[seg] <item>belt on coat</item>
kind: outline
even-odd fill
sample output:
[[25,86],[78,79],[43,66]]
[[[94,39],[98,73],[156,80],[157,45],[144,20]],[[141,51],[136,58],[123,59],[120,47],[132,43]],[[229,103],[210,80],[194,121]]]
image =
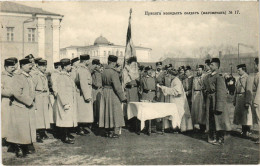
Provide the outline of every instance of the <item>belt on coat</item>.
[[144,89],[143,92],[146,93],[151,92],[155,92],[157,90],[148,90]]
[[203,91],[201,90],[193,90],[196,91]]
[[103,87],[109,89],[113,89],[113,87],[108,85],[104,85]]
[[101,89],[102,89],[102,87],[98,87],[94,85],[92,85],[92,88],[96,90]]
[[136,85],[127,85],[125,88],[129,89],[134,88],[139,86]]
[[46,90],[34,90],[37,92],[42,92],[43,93],[48,91]]

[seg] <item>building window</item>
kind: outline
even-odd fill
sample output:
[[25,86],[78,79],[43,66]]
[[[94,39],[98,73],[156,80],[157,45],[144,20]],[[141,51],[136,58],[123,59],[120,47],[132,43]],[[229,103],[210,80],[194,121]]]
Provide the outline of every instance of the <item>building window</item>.
[[106,51],[104,51],[104,56],[106,56]]
[[109,50],[108,55],[111,55],[111,51],[110,52]]
[[35,28],[28,28],[28,42],[35,42]]
[[74,53],[72,53],[72,58],[74,58]]
[[119,56],[119,51],[116,51],[116,56]]
[[123,52],[121,50],[120,55],[121,56],[123,56]]
[[7,41],[14,41],[14,27],[7,27]]

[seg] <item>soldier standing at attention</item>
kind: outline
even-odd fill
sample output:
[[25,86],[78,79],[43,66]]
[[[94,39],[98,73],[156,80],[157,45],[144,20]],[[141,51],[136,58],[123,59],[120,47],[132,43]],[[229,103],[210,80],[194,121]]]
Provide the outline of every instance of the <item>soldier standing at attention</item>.
[[192,93],[192,102],[191,113],[193,125],[198,124],[199,124],[200,130],[201,132],[205,132],[206,126],[206,116],[204,99],[203,92],[203,73],[204,67],[203,65],[199,65],[197,69],[197,74],[194,78],[193,80]]
[[70,74],[72,79],[75,81],[76,79],[76,75],[79,63],[80,62],[78,57],[76,57],[72,59],[71,62],[72,67],[71,74]]
[[92,61],[92,65],[96,65],[96,69],[93,71],[92,76],[92,96],[93,102],[94,120],[95,124],[98,124],[99,119],[100,101],[102,93],[102,76],[100,70],[101,66],[100,65],[100,60],[97,59],[93,59]]
[[14,144],[17,157],[23,157],[33,152],[29,150],[29,145],[32,145],[32,143],[36,142],[36,133],[35,110],[34,104],[35,94],[35,87],[32,78],[29,74],[31,70],[33,65],[29,59],[22,59],[19,61],[20,65],[20,69],[14,76],[12,83],[13,100],[11,104],[10,119],[9,125],[8,127],[9,131],[7,137],[7,141]]
[[64,143],[73,144],[74,144],[75,141],[69,131],[69,128],[77,127],[77,105],[76,92],[75,83],[72,79],[70,75],[71,69],[71,63],[69,59],[65,58],[60,61],[61,62],[62,72],[58,75],[57,79],[58,83],[57,90],[57,107],[58,107],[56,111],[56,126],[60,128],[61,139]]
[[80,55],[80,63],[77,70],[76,75],[76,80],[77,86],[80,92],[78,96],[77,95],[78,115],[78,125],[77,134],[80,135],[86,135],[90,133],[87,129],[84,128],[86,124],[92,124],[94,121],[93,109],[92,96],[92,78],[90,69],[88,67],[90,63],[90,56],[88,55]]
[[48,82],[47,78],[45,74],[47,66],[47,61],[42,59],[37,62],[38,66],[38,72],[36,69],[31,75],[33,79],[33,81],[35,85],[35,106],[36,112],[35,110],[36,117],[37,141],[38,142],[42,143],[43,142],[42,139],[47,139],[49,138],[46,134],[45,130],[50,128],[50,119],[48,106],[49,104],[49,95]]
[[[119,75],[115,68],[117,63],[118,57],[113,55],[109,55],[108,60],[108,65],[104,70],[102,76],[103,92],[103,96],[101,101],[101,105],[105,106],[100,110],[99,127],[104,127],[107,131],[107,132],[106,136],[112,138],[118,138],[119,136],[119,128],[125,126],[124,118],[122,108],[122,103],[126,103],[127,101],[122,89],[122,86],[119,79]],[[113,131],[110,130],[112,129]]]
[[10,115],[10,103],[12,99],[12,91],[13,87],[11,86],[13,81],[14,81],[13,77],[15,72],[17,68],[17,59],[15,59],[9,58],[4,60],[4,66],[5,70],[1,73],[1,114],[2,120],[1,118],[2,126],[2,145],[6,145],[6,140],[8,132],[13,132],[8,130]]
[[241,64],[237,66],[239,77],[236,83],[236,88],[234,96],[233,104],[235,107],[234,115],[234,119],[233,123],[237,125],[242,125],[242,133],[240,133],[244,136],[248,136],[251,135],[250,128],[250,127],[253,123],[251,106],[252,102],[252,82],[250,78],[247,73],[246,65],[245,64]]
[[[163,70],[162,69],[162,62],[156,62],[156,84],[158,84],[162,86],[164,86],[165,85],[164,80],[165,74]],[[165,102],[165,99],[161,89],[157,87],[156,86],[157,90],[157,101],[160,102]]]
[[185,73],[186,77],[183,81],[183,85],[187,98],[189,105],[190,110],[191,110],[192,102],[192,92],[193,78],[194,78],[192,74],[191,68],[190,66],[186,66]]
[[210,65],[210,68],[212,72],[211,74],[208,74],[203,82],[203,85],[207,94],[206,103],[206,110],[207,120],[206,125],[208,132],[208,142],[215,145],[220,145],[224,144],[224,139],[225,131],[230,131],[231,129],[229,117],[228,113],[228,109],[224,108],[226,107],[227,95],[227,90],[225,84],[224,78],[223,77],[219,72],[220,62],[219,58],[212,58]]

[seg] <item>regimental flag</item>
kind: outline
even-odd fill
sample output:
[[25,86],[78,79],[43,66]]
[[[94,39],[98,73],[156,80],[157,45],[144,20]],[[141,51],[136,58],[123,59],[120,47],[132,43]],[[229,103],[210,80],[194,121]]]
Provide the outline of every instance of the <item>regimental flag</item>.
[[131,57],[135,56],[136,58],[136,51],[132,41],[131,25],[131,19],[132,9],[130,9],[129,23],[127,31],[126,44],[125,54],[124,61],[124,65],[127,64],[127,60]]
[[126,41],[126,45],[124,61],[123,66],[123,76],[122,85],[124,90],[125,86],[125,85],[133,80],[135,80],[139,78],[138,66],[137,61],[136,55],[136,51],[132,41],[131,24],[131,19],[132,9],[130,9],[129,23],[127,31]]

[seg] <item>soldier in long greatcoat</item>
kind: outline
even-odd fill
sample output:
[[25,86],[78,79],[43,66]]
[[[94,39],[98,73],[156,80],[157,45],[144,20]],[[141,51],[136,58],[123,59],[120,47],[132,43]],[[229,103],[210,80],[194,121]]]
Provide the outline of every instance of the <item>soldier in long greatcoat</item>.
[[92,72],[92,92],[93,106],[94,120],[95,124],[98,124],[99,119],[100,105],[101,96],[103,91],[102,88],[102,75],[100,71],[100,61],[97,59],[93,59],[92,61],[92,65],[96,65],[96,69]]
[[[122,88],[122,84],[120,83],[119,76],[116,70],[114,69],[116,65],[118,57],[113,55],[109,55],[108,60],[108,65],[104,70],[102,75],[103,93],[103,94],[100,105],[104,107],[100,108],[99,123],[99,127],[103,127],[108,130],[107,131],[107,136],[113,138],[118,138],[119,136],[119,128],[124,126],[125,125],[123,113],[122,108],[122,103],[126,103],[127,101],[126,97],[123,92]],[[112,132],[111,129],[115,129]]]
[[35,110],[36,118],[37,138],[37,142],[42,142],[41,138],[42,139],[47,139],[48,137],[45,132],[45,130],[50,128],[50,124],[49,105],[49,95],[48,82],[47,78],[44,73],[46,72],[47,65],[47,61],[42,59],[37,62],[38,66],[38,71],[36,71],[31,74],[35,85],[35,106],[36,112]]
[[206,127],[206,115],[204,99],[203,92],[203,73],[204,67],[203,65],[199,65],[197,69],[197,74],[194,78],[193,80],[192,91],[192,102],[191,113],[193,125],[198,124],[200,125],[200,131],[205,131]]
[[183,81],[183,85],[187,98],[189,105],[190,110],[191,110],[192,102],[192,92],[193,78],[194,78],[191,71],[191,67],[190,66],[186,66],[185,70],[185,74],[186,78]]
[[8,128],[10,132],[8,132],[7,139],[8,142],[15,144],[15,148],[17,157],[24,157],[26,154],[31,153],[28,148],[28,144],[29,145],[36,142],[36,133],[35,110],[35,105],[34,101],[35,97],[35,87],[32,78],[29,74],[32,68],[32,62],[28,59],[22,59],[19,61],[21,70],[20,70],[15,74],[11,85],[13,89],[12,90],[13,99],[11,103],[10,102],[11,107],[10,116],[10,120]]
[[53,91],[51,95],[50,94],[51,99],[50,97],[52,109],[52,110],[54,112],[50,113],[50,122],[56,123],[56,119],[57,99],[56,101],[57,97],[57,90],[58,82],[57,78],[61,72],[62,68],[61,67],[61,63],[59,62],[55,62],[54,64],[54,68],[55,68],[51,73],[51,79],[50,77],[52,91]]
[[57,80],[58,80],[57,93],[57,103],[56,122],[56,126],[60,128],[61,134],[61,140],[65,143],[72,144],[74,143],[74,139],[70,134],[69,128],[77,127],[77,108],[76,89],[75,84],[70,75],[71,67],[71,63],[69,59],[65,58],[60,61],[61,62],[62,72],[58,75]]
[[[156,84],[158,84],[162,86],[166,85],[165,84],[164,79],[165,81],[165,73],[162,69],[162,62],[156,62]],[[157,96],[157,101],[160,102],[164,102],[165,100],[164,96],[160,88],[156,87],[157,89],[156,98]]]
[[240,133],[244,136],[248,136],[252,133],[250,131],[250,127],[253,123],[252,114],[251,103],[252,105],[252,96],[253,98],[252,91],[252,81],[251,79],[246,72],[246,66],[245,64],[241,64],[237,66],[239,77],[236,83],[236,89],[235,91],[233,103],[235,107],[234,115],[234,119],[233,123],[237,125],[242,125],[242,133]]
[[90,56],[88,55],[80,55],[80,63],[77,70],[76,77],[76,83],[80,93],[77,93],[77,100],[78,110],[77,108],[78,116],[78,127],[77,134],[82,135],[90,134],[88,130],[84,128],[86,124],[92,124],[94,121],[93,109],[92,94],[92,78],[90,69],[88,67],[90,63]]
[[206,98],[206,113],[207,117],[206,121],[206,125],[208,132],[208,142],[215,145],[219,145],[224,144],[224,139],[225,131],[229,131],[231,130],[231,126],[229,117],[228,110],[226,107],[227,95],[227,90],[225,84],[225,82],[223,76],[219,73],[220,61],[218,58],[212,58],[210,66],[212,73],[207,75],[203,82],[203,86],[205,87],[205,92],[207,93]]
[[9,126],[10,112],[10,103],[12,99],[12,91],[13,87],[12,86],[12,82],[14,81],[13,77],[16,70],[17,63],[17,59],[13,59],[9,58],[4,60],[4,66],[5,70],[1,73],[1,114],[2,120],[1,118],[2,135],[3,145],[5,144],[8,133],[13,131],[9,131],[8,126]]

